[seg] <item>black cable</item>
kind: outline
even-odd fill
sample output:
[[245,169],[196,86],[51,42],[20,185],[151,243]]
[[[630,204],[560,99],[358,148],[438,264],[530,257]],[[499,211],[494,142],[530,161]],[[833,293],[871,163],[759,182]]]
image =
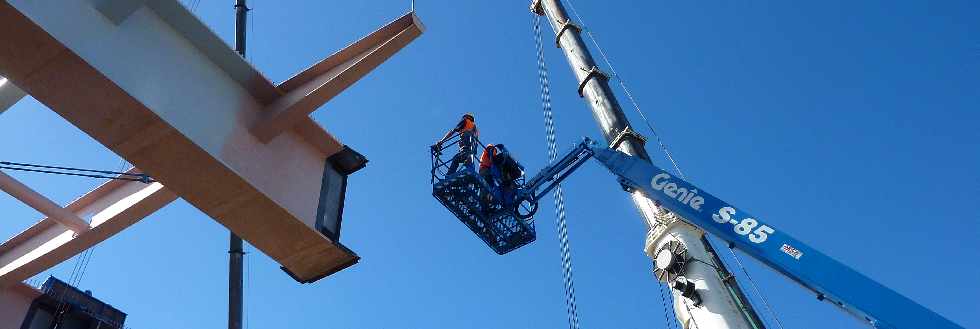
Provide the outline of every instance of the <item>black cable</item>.
[[53,166],[42,165],[23,163],[0,161],[0,165],[14,166],[27,167],[42,168],[49,169],[55,169],[85,172],[93,172],[105,174],[130,175],[137,175],[123,172],[118,172],[98,170],[85,169],[69,167]]
[[741,269],[756,294],[762,301],[766,307],[770,314],[776,322],[780,329],[783,329],[783,325],[772,306],[770,305],[768,301],[759,289],[757,285],[749,273],[746,268],[742,263],[732,247],[729,247],[729,251],[730,251],[737,264]]
[[[156,181],[145,174],[137,174],[122,172],[118,172],[86,169],[67,167],[42,165],[12,162],[0,161],[0,169],[61,175],[85,177],[103,179],[110,179],[132,181],[147,183],[148,184]],[[42,169],[30,169],[32,168],[44,168]],[[88,173],[99,173],[97,174],[86,174]],[[116,176],[106,176],[108,175],[118,175]]]

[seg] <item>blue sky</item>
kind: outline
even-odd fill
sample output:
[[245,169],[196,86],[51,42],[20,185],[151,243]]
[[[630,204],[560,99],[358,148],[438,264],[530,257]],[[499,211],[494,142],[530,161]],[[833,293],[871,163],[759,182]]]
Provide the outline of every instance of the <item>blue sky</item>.
[[[816,248],[964,326],[980,327],[977,309],[980,218],[973,209],[980,199],[980,132],[980,30],[978,2],[822,1],[817,3],[620,1],[613,3],[580,0],[575,3],[692,181],[720,198],[744,208]],[[428,147],[465,111],[475,112],[484,140],[505,143],[532,172],[545,164],[546,151],[529,15],[525,1],[419,1],[417,7],[428,32],[365,79],[313,114],[318,122],[372,161],[351,179],[341,240],[363,257],[360,264],[314,284],[298,285],[259,251],[248,255],[246,305],[248,328],[560,328],[566,326],[557,242],[549,198],[537,217],[538,242],[503,257],[494,254],[430,196]],[[128,313],[130,328],[214,328],[226,326],[227,230],[180,200],[97,247],[80,285]],[[665,328],[662,302],[643,249],[644,227],[628,198],[604,169],[589,163],[566,183],[569,228],[581,319],[584,328]],[[289,1],[253,0],[248,59],[274,81],[281,81],[407,11],[410,1]],[[30,98],[0,116],[3,160],[117,169],[122,160]],[[741,257],[786,328],[867,328],[756,262]],[[547,47],[560,144],[565,149],[584,136],[599,137],[590,113],[575,92],[576,84],[558,48]],[[92,180],[14,173],[17,177],[64,204],[101,182]],[[225,40],[233,39],[233,1],[208,1],[195,5],[195,12]],[[35,222],[41,215],[2,194],[0,207],[6,215],[0,236],[10,237]],[[68,278],[73,259],[43,274]],[[642,134],[651,135],[631,109],[626,111]],[[650,148],[657,165],[667,165],[661,154]]]

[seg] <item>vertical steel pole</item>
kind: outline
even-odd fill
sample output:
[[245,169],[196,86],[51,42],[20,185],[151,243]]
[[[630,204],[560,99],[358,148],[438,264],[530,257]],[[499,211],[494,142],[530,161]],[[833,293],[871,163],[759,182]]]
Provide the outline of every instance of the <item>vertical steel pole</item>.
[[[561,48],[578,82],[579,95],[586,101],[607,143],[623,152],[650,161],[649,156],[644,147],[645,140],[633,130],[608,82],[609,78],[600,70],[581,36],[581,28],[570,19],[560,0],[534,0],[530,8],[536,14],[546,16],[556,35],[556,46]],[[694,282],[703,300],[702,305],[695,305],[673,289],[675,303],[674,307],[679,321],[689,328],[759,328],[762,323],[756,323],[755,312],[739,294],[730,293],[733,289],[739,291],[731,277],[723,278],[718,273],[728,273],[695,261],[684,274]],[[678,220],[637,191],[631,195],[649,230],[645,251],[655,260],[657,250],[671,240],[677,240],[686,246],[690,256],[706,262],[713,262],[719,268],[724,268],[724,264],[717,261],[712,249],[702,241],[702,230]]]
[[236,12],[236,28],[235,49],[240,55],[244,57],[246,53],[246,34],[247,16],[249,9],[246,5],[246,0],[237,0],[234,7]]
[[[243,269],[244,265],[243,258],[244,254],[243,249],[243,243],[242,239],[232,232],[230,232],[229,249],[229,298],[228,329],[242,329],[243,307]],[[246,29],[248,9],[246,5],[246,0],[236,0],[234,8],[236,12],[236,24],[235,49],[240,55],[244,57],[246,53]]]

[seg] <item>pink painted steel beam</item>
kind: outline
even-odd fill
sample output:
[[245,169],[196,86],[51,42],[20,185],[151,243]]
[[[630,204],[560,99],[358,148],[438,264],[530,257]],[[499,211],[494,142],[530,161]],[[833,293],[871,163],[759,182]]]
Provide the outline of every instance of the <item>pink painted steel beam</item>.
[[[77,233],[51,218],[45,218],[33,226],[0,245],[0,289],[11,284],[27,279],[80,253],[111,237],[175,200],[177,196],[159,183],[148,184],[130,181],[112,180],[100,186],[71,203],[64,210],[76,217],[91,218],[92,226],[90,230]],[[138,173],[134,168],[130,173]]]
[[414,13],[409,13],[305,70],[278,86],[280,90],[286,93],[265,108],[263,116],[252,126],[252,133],[263,142],[268,142],[281,133],[292,128],[299,122],[308,118],[309,114],[355,83],[418,37],[424,32],[424,26]]
[[83,232],[89,230],[89,224],[74,214],[70,212],[8,175],[0,171],[0,188],[10,195],[52,219],[65,226],[77,233]]
[[[354,252],[323,232],[324,215],[318,209],[342,207],[343,190],[330,192],[339,175],[329,159],[346,146],[306,115],[288,117],[273,138],[262,142],[251,130],[269,117],[266,108],[290,92],[301,89],[339,64],[321,63],[295,78],[296,87],[274,85],[175,0],[148,0],[134,11],[106,4],[125,4],[119,1],[67,0],[52,1],[0,0],[0,72],[44,105],[106,147],[142,169],[182,198],[278,262],[300,282],[311,282],[353,265],[359,259]],[[311,88],[309,93],[293,93],[299,103],[308,104],[303,98],[321,99],[323,88]],[[369,51],[374,59],[385,53],[360,49],[342,52],[338,59]],[[422,31],[413,15],[398,20]],[[372,63],[361,59],[363,68]],[[335,124],[356,124],[352,120]]]
[[5,288],[0,288],[0,329],[23,329],[22,324],[27,315],[34,300],[43,294],[42,292],[27,284],[23,283],[18,283]]
[[0,76],[0,113],[4,112],[26,96],[24,92],[4,77]]

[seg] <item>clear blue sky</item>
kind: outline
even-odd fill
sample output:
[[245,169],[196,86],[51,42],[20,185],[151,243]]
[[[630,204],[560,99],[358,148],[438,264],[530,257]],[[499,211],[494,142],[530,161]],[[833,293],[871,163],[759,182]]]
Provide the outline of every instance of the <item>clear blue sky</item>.
[[[980,5],[974,1],[895,1],[746,2],[578,1],[577,5],[692,180],[715,195],[740,206],[854,268],[968,328],[980,328],[979,294],[980,217],[973,208],[980,202],[980,132]],[[351,177],[342,241],[363,257],[360,264],[315,284],[298,285],[260,252],[248,255],[246,305],[248,328],[559,328],[566,327],[554,216],[548,199],[537,218],[539,241],[504,257],[494,254],[430,196],[428,147],[463,111],[475,112],[485,140],[506,143],[533,172],[545,163],[546,151],[527,1],[419,1],[417,10],[429,29],[420,39],[314,115],[318,122],[372,160],[368,168]],[[226,322],[227,230],[181,200],[97,247],[80,286],[128,313],[131,328],[221,328]],[[583,328],[664,328],[664,313],[649,259],[642,253],[644,227],[625,194],[605,170],[590,163],[566,183],[569,229]],[[407,11],[410,1],[253,1],[249,60],[274,81],[280,81]],[[118,169],[119,158],[31,99],[0,116],[3,160]],[[747,261],[749,270],[787,328],[867,328],[755,261]],[[558,48],[548,47],[560,141],[564,149],[584,136],[599,137],[589,111],[575,93],[575,83]],[[15,174],[60,202],[67,202],[100,182],[83,179]],[[205,0],[195,12],[227,41],[233,37],[232,0]],[[0,236],[9,237],[32,224],[40,215],[3,194],[0,205],[5,217]],[[74,262],[70,261],[45,273],[67,278]],[[658,165],[667,165],[651,147]]]

